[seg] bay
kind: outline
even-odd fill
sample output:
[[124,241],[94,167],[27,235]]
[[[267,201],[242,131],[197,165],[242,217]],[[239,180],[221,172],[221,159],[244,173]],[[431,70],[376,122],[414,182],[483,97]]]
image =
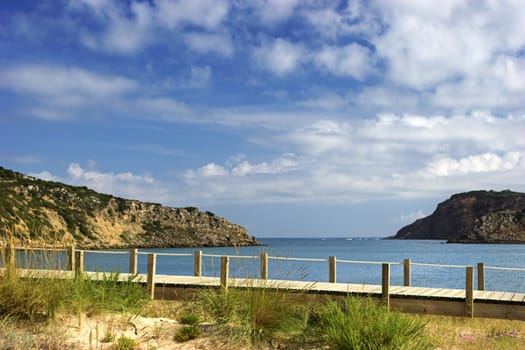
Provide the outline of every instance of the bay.
[[[393,263],[391,267],[391,285],[403,285],[403,268],[401,264],[404,259],[410,259],[413,264],[411,268],[412,286],[429,287],[454,288],[464,289],[465,285],[465,266],[475,266],[482,262],[488,267],[485,271],[485,289],[497,291],[525,292],[525,271],[505,271],[489,269],[493,267],[525,268],[525,245],[517,244],[447,244],[443,241],[425,240],[390,240],[363,238],[262,238],[258,240],[267,245],[259,247],[183,248],[161,249],[140,249],[138,264],[139,273],[147,273],[147,253],[157,253],[157,274],[178,275],[193,275],[193,253],[197,250],[203,251],[203,275],[219,277],[220,273],[220,255],[241,256],[245,258],[230,258],[230,276],[241,278],[258,278],[260,273],[260,262],[258,258],[262,252],[269,252],[269,278],[276,279],[328,282],[328,256],[334,256],[339,260],[373,262],[377,264],[337,263],[337,282],[364,284],[381,284],[381,262]],[[85,251],[85,264],[87,270],[128,272],[129,258],[126,250],[113,252],[123,254],[103,254]],[[448,265],[460,266],[458,268],[418,266],[413,263]],[[324,261],[289,261],[282,258],[320,259]],[[168,256],[163,254],[188,254],[188,256]]]

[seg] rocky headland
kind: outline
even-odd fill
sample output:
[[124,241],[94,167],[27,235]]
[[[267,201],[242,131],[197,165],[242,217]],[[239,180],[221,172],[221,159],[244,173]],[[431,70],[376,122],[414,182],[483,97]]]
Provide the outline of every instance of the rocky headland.
[[194,207],[174,208],[157,204],[119,198],[111,195],[98,193],[85,187],[70,186],[62,183],[42,180],[28,176],[0,167],[0,244],[10,239],[24,246],[60,246],[73,244],[82,249],[123,248],[135,247],[154,248],[219,246],[247,246],[260,244],[254,237],[249,235],[246,228],[228,221],[210,212],[203,212]]
[[525,193],[507,191],[475,191],[456,194],[438,205],[436,209],[431,215],[417,220],[413,223],[400,229],[393,239],[427,239],[446,240],[452,243],[525,243]]

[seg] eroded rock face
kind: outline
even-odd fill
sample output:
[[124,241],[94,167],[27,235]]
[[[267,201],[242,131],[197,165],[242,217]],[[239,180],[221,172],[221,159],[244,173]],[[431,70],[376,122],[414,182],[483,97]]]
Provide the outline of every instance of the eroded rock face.
[[236,246],[259,245],[255,238],[249,235],[245,228],[209,212],[203,212],[194,207],[178,208],[167,207],[159,204],[129,200],[95,192],[85,187],[77,187],[33,178],[0,167],[0,243],[8,237],[27,245],[64,245],[73,244],[83,249],[142,247],[157,248],[215,246]]
[[454,195],[449,199],[439,204],[433,214],[404,227],[398,231],[394,238],[401,239],[434,239],[447,240],[451,242],[476,242],[499,243],[512,243],[525,242],[525,194],[511,191],[474,191]]

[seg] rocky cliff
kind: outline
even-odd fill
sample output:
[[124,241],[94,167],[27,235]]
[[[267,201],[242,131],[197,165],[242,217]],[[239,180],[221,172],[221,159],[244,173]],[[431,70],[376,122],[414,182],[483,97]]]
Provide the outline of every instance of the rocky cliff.
[[445,240],[452,242],[519,243],[525,243],[525,193],[507,191],[498,192],[494,191],[478,191],[456,194],[449,199],[439,204],[433,214],[404,227],[398,231],[394,238],[401,239],[436,239]]
[[62,245],[74,244],[82,249],[145,247],[153,248],[215,246],[243,246],[259,244],[254,237],[249,236],[245,228],[230,222],[209,212],[202,212],[195,207],[173,208],[157,204],[124,199],[105,194],[98,193],[85,187],[75,187],[56,182],[44,181],[5,169],[0,166],[0,243],[12,238],[19,244],[35,246]]

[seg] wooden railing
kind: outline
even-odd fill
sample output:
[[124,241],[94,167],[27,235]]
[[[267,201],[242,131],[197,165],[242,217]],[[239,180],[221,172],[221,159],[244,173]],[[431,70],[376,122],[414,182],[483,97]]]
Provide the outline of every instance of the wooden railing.
[[[129,274],[138,274],[138,254],[147,255],[147,265],[146,284],[151,297],[154,293],[157,256],[186,257],[193,257],[193,276],[202,276],[203,257],[220,258],[220,285],[224,288],[228,288],[229,281],[230,259],[247,259],[260,260],[260,270],[259,278],[267,281],[269,274],[268,261],[273,260],[315,262],[328,263],[328,274],[327,278],[330,283],[337,283],[337,264],[357,264],[382,265],[381,287],[383,299],[388,306],[390,293],[390,269],[392,265],[403,265],[403,286],[411,287],[411,270],[413,266],[465,269],[465,281],[466,301],[467,305],[473,305],[474,281],[474,274],[475,270],[473,266],[436,264],[418,263],[413,262],[409,259],[405,259],[401,262],[382,262],[370,261],[338,260],[335,256],[331,256],[327,259],[311,258],[298,258],[279,256],[269,256],[266,251],[257,256],[225,255],[206,254],[199,250],[194,251],[194,253],[153,253],[141,252],[134,247],[128,251],[92,250],[78,250],[71,246],[62,249],[42,248],[21,248],[8,245],[2,248],[3,266],[15,265],[17,251],[56,251],[65,252],[66,256],[64,270],[75,271],[75,274],[84,272],[84,254],[89,253],[129,255]],[[476,265],[477,277],[477,290],[485,291],[485,270],[525,271],[525,268],[516,268],[485,266],[483,262]]]

